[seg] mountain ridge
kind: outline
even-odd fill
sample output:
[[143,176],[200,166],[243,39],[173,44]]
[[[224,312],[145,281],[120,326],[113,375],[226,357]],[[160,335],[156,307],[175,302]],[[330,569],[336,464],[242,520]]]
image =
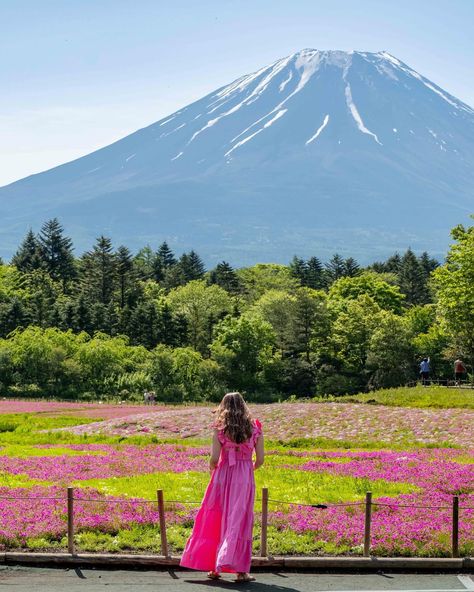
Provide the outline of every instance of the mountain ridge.
[[0,188],[0,230],[7,235],[11,250],[32,219],[59,216],[80,247],[87,248],[96,234],[105,233],[134,247],[166,240],[176,249],[196,248],[210,264],[222,257],[244,264],[264,260],[286,261],[294,254],[324,256],[336,249],[357,256],[363,261],[411,246],[440,255],[449,241],[449,227],[465,220],[474,207],[474,110],[387,52],[316,50],[307,48],[239,78],[162,119],[92,153]]

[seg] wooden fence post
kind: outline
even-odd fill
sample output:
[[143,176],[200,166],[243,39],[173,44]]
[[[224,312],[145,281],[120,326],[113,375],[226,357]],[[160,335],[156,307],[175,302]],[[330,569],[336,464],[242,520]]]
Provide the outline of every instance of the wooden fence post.
[[262,488],[262,501],[261,524],[261,546],[260,557],[267,557],[267,538],[268,516],[268,488]]
[[68,551],[71,555],[75,553],[74,536],[74,487],[67,487],[67,531],[68,547]]
[[159,489],[157,493],[160,526],[161,543],[161,547],[162,555],[169,558],[168,548],[166,528],[165,511],[164,505],[163,490]]
[[365,514],[365,518],[364,541],[364,556],[369,558],[370,554],[371,532],[371,526],[372,504],[372,492],[366,492]]
[[459,496],[453,496],[452,517],[452,557],[455,558],[459,557]]

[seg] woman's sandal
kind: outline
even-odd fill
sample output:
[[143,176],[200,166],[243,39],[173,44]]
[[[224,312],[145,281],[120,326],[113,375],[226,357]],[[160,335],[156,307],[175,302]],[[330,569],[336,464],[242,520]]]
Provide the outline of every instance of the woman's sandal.
[[212,580],[217,580],[221,578],[220,574],[216,572],[212,571],[209,571],[207,574],[207,578],[211,579]]
[[247,573],[239,573],[235,581],[238,582],[250,582],[255,581],[255,577],[254,577]]

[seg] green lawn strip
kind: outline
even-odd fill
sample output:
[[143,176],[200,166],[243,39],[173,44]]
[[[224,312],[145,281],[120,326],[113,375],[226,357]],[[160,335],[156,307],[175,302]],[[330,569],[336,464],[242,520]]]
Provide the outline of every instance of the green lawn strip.
[[71,448],[56,446],[52,448],[41,448],[29,445],[24,446],[24,445],[13,444],[11,445],[6,445],[4,448],[0,449],[0,456],[5,456],[17,458],[38,457],[65,456],[75,456],[94,455],[98,456],[107,454],[103,451],[99,450],[86,450],[84,451],[71,449]]
[[353,402],[378,404],[382,405],[419,408],[463,408],[474,409],[474,389],[451,388],[440,386],[429,386],[427,387],[418,386],[414,387],[403,387],[388,389],[384,389],[367,393],[363,393],[355,395],[348,395],[340,397],[319,397],[312,400],[322,402]]
[[[161,554],[161,543],[159,527],[151,525],[134,525],[127,529],[121,529],[111,532],[102,532],[95,530],[84,530],[75,534],[75,543],[77,551],[110,553],[129,552],[138,553],[142,552]],[[347,546],[337,546],[333,543],[317,540],[312,532],[299,533],[289,530],[280,530],[270,525],[268,525],[268,548],[271,554],[278,555],[339,555],[357,551]],[[167,538],[171,553],[181,553],[191,532],[192,524],[180,524],[167,526]],[[43,536],[26,539],[26,548],[34,551],[49,550],[59,551],[67,549],[67,538]],[[253,555],[259,555],[260,547],[260,524],[255,524],[253,538]],[[17,548],[23,546],[17,541],[6,541],[8,548]]]
[[[394,496],[419,490],[413,485],[406,483],[389,482],[382,480],[372,480],[356,477],[332,475],[326,472],[300,471],[281,467],[277,472],[272,466],[260,468],[256,475],[257,499],[263,486],[269,488],[269,497],[274,500],[307,504],[320,503],[334,503],[346,501],[358,501],[363,499],[367,491],[372,491],[374,497]],[[85,481],[77,481],[74,485],[80,487],[93,487],[106,494],[121,497],[134,497],[155,500],[157,489],[163,489],[165,501],[200,502],[209,481],[209,474],[194,471],[179,473],[159,473],[102,479],[93,479]],[[280,510],[284,510],[289,506],[271,503]],[[260,504],[257,500],[256,507]]]
[[17,488],[30,488],[36,485],[44,485],[46,486],[51,485],[51,482],[32,479],[26,475],[22,474],[12,474],[4,471],[0,471],[0,487]]

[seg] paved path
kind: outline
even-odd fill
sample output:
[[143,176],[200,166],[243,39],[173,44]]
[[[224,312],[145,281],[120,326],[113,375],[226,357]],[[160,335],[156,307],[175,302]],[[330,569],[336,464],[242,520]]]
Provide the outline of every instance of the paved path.
[[120,570],[106,571],[95,569],[66,569],[11,567],[1,566],[0,571],[0,591],[23,592],[97,592],[113,591],[148,592],[156,590],[160,592],[217,592],[236,590],[243,592],[445,592],[459,592],[474,591],[474,581],[472,576],[439,575],[379,574],[362,575],[334,574],[319,575],[299,573],[256,573],[257,582],[242,584],[235,584],[230,575],[219,581],[208,581],[202,573],[178,571],[142,571]]

